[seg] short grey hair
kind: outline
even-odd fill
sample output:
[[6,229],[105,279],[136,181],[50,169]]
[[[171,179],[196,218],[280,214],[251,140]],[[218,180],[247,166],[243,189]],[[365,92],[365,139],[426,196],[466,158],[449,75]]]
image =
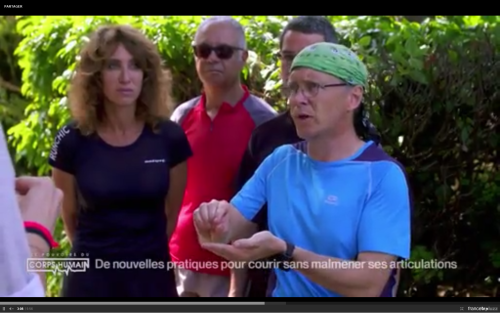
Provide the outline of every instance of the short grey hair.
[[200,31],[201,31],[207,26],[214,23],[221,23],[226,24],[233,28],[236,32],[238,36],[238,47],[247,50],[247,45],[246,40],[245,31],[242,25],[235,19],[229,16],[212,16],[202,21],[197,30],[195,35],[195,39],[198,36]]

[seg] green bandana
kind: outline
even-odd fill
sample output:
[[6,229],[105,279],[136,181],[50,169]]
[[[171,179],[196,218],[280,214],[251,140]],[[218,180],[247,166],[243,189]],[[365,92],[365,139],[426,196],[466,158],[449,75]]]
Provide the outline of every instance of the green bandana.
[[368,74],[366,67],[353,51],[342,45],[323,42],[321,43],[313,44],[303,49],[294,59],[291,68],[292,71],[300,67],[308,68],[334,76],[352,85],[357,85],[366,86],[367,82]]

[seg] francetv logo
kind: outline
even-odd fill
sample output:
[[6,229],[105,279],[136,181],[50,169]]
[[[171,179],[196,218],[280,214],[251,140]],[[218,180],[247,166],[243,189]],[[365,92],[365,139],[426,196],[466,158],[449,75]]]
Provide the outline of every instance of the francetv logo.
[[27,272],[51,272],[55,274],[60,273],[65,273],[67,276],[69,272],[85,272],[89,268],[90,264],[89,258],[27,258]]

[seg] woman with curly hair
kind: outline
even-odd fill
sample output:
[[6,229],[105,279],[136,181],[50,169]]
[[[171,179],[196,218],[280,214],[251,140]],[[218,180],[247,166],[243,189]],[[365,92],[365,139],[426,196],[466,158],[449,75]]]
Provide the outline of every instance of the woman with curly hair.
[[73,121],[60,129],[55,139],[49,158],[54,182],[64,193],[62,215],[67,236],[72,245],[71,257],[90,258],[90,268],[84,272],[70,273],[65,277],[62,296],[71,297],[177,297],[174,273],[167,267],[170,261],[167,242],[175,227],[186,184],[186,161],[193,153],[181,127],[168,119],[171,105],[170,91],[171,83],[168,73],[163,70],[160,56],[154,44],[139,31],[131,27],[119,25],[102,27],[96,31],[83,49],[69,93],[69,105]]

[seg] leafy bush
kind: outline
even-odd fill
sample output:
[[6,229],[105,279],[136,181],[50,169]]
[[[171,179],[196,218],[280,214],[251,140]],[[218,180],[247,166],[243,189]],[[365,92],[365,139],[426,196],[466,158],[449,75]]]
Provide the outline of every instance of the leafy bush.
[[[406,274],[401,291],[405,296],[436,296],[438,284],[449,286],[457,293],[476,285],[495,292],[499,277],[494,275],[500,266],[500,206],[498,202],[500,175],[498,161],[500,96],[496,83],[500,73],[499,55],[500,29],[498,17],[437,17],[419,24],[395,17],[331,17],[344,44],[349,45],[363,57],[372,75],[366,99],[374,122],[382,134],[384,148],[407,167],[415,199],[414,247],[411,259],[418,260],[438,259],[458,262],[458,269],[414,269]],[[48,174],[47,158],[55,131],[68,121],[66,91],[75,66],[76,57],[88,34],[104,23],[129,24],[141,29],[155,42],[174,78],[174,95],[179,103],[196,95],[200,88],[195,72],[190,44],[201,17],[33,17],[22,17],[17,24],[19,34],[24,37],[16,52],[22,72],[22,92],[30,102],[25,111],[25,118],[8,131],[12,145],[16,148],[16,160],[25,162],[40,174]],[[250,56],[242,77],[253,92],[262,96],[279,108],[285,105],[278,92],[280,86],[277,63],[274,57],[278,47],[277,36],[291,16],[239,16],[240,21],[246,27]],[[52,276],[49,280],[48,295],[55,296],[59,292],[60,278]],[[60,240],[65,236],[60,223],[57,231]],[[63,252],[68,250],[67,242],[63,241]]]
[[[17,63],[17,59],[14,52],[22,37],[16,31],[16,18],[13,16],[1,16],[0,19],[0,122],[5,131],[22,120],[24,116],[23,112],[27,103],[21,94],[21,71]],[[27,173],[27,169],[23,161],[16,163],[16,173]],[[10,145],[10,149],[12,153],[14,149]]]

